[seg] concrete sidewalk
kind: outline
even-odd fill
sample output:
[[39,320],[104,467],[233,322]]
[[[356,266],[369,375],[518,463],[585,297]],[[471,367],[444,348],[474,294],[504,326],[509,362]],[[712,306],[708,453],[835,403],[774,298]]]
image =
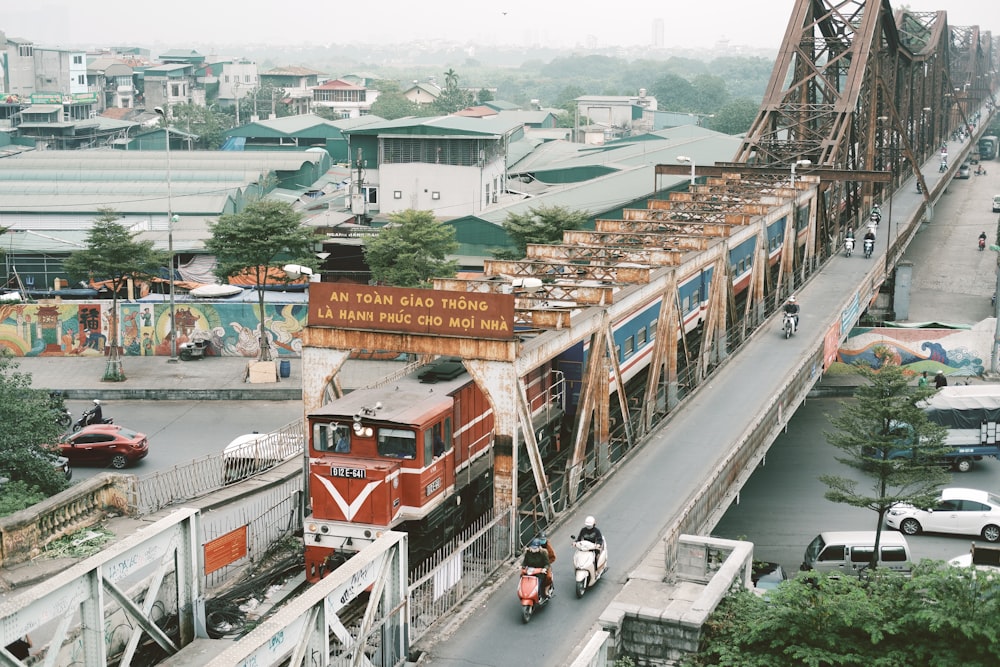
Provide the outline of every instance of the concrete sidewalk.
[[[127,379],[121,382],[102,381],[107,363],[105,357],[19,357],[14,359],[19,371],[31,374],[33,388],[63,391],[69,399],[136,400],[297,400],[302,399],[301,358],[288,358],[289,376],[273,383],[249,383],[244,380],[249,359],[240,357],[209,357],[201,360],[169,362],[166,357],[123,357],[122,366]],[[341,384],[347,390],[361,387],[400,368],[404,362],[391,361],[347,360],[341,371]]]

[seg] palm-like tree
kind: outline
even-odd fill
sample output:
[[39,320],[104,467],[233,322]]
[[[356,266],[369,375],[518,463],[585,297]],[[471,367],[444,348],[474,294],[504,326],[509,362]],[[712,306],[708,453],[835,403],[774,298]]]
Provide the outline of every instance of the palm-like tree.
[[444,73],[445,77],[446,88],[449,90],[453,90],[458,87],[459,75],[452,69],[450,68]]

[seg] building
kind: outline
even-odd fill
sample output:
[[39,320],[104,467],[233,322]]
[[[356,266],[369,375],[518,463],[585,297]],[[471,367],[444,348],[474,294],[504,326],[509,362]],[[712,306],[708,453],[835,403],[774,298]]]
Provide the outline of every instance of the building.
[[[653,119],[646,113],[658,110],[655,97],[648,96],[644,87],[634,96],[582,96],[575,99],[578,119],[578,125],[593,126],[603,129],[605,137],[609,140],[647,132],[653,129]],[[603,143],[598,132],[588,132],[588,143]]]
[[369,89],[365,86],[351,83],[337,78],[312,88],[312,109],[326,108],[341,118],[355,118],[369,114],[372,103],[377,99],[379,91]]
[[136,96],[137,92],[134,80],[134,69],[120,58],[107,55],[102,55],[97,57],[90,58],[87,65],[87,74],[88,88],[98,95],[100,111],[110,108],[134,108],[136,104]]
[[403,95],[411,102],[420,106],[431,104],[441,95],[442,89],[432,82],[420,82],[414,81],[412,85],[403,91]]
[[285,98],[281,101],[293,108],[296,114],[306,114],[311,112],[312,97],[312,88],[319,84],[319,77],[323,76],[323,73],[303,67],[278,67],[259,74],[261,83],[272,88],[284,90]]

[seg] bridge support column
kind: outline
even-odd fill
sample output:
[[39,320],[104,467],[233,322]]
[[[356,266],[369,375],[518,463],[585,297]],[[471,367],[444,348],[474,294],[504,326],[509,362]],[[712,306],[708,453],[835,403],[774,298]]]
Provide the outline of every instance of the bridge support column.
[[913,263],[909,261],[901,261],[896,265],[893,298],[893,308],[896,320],[905,320],[909,319],[909,312],[913,272]]
[[305,416],[322,406],[324,398],[327,394],[327,388],[330,387],[333,397],[341,397],[343,393],[338,376],[339,370],[350,355],[350,350],[304,346],[302,353],[302,384],[303,410]]

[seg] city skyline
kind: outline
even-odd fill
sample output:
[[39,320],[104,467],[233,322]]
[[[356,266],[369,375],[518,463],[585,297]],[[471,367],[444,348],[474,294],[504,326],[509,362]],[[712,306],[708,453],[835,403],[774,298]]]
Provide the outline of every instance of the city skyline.
[[[650,46],[656,21],[662,18],[664,48],[709,47],[721,41],[758,48],[779,49],[795,0],[769,0],[767,6],[742,0],[707,0],[693,6],[650,0],[634,0],[625,11],[584,11],[578,3],[563,2],[539,4],[521,0],[510,0],[470,12],[468,4],[453,0],[432,0],[424,4],[387,0],[374,16],[366,5],[336,4],[311,5],[299,14],[282,9],[280,21],[274,21],[275,5],[258,0],[214,0],[210,3],[179,0],[154,11],[123,0],[106,0],[98,6],[60,0],[43,0],[5,8],[0,28],[10,37],[20,37],[45,47],[88,48],[107,46],[164,44],[176,49],[196,44],[240,45],[265,44],[280,46],[429,41],[434,40],[491,45],[571,47]],[[1000,35],[1000,3],[986,3],[981,0],[913,0],[890,3],[894,10],[905,5],[916,11],[947,10],[950,25],[979,25],[981,30]]]

